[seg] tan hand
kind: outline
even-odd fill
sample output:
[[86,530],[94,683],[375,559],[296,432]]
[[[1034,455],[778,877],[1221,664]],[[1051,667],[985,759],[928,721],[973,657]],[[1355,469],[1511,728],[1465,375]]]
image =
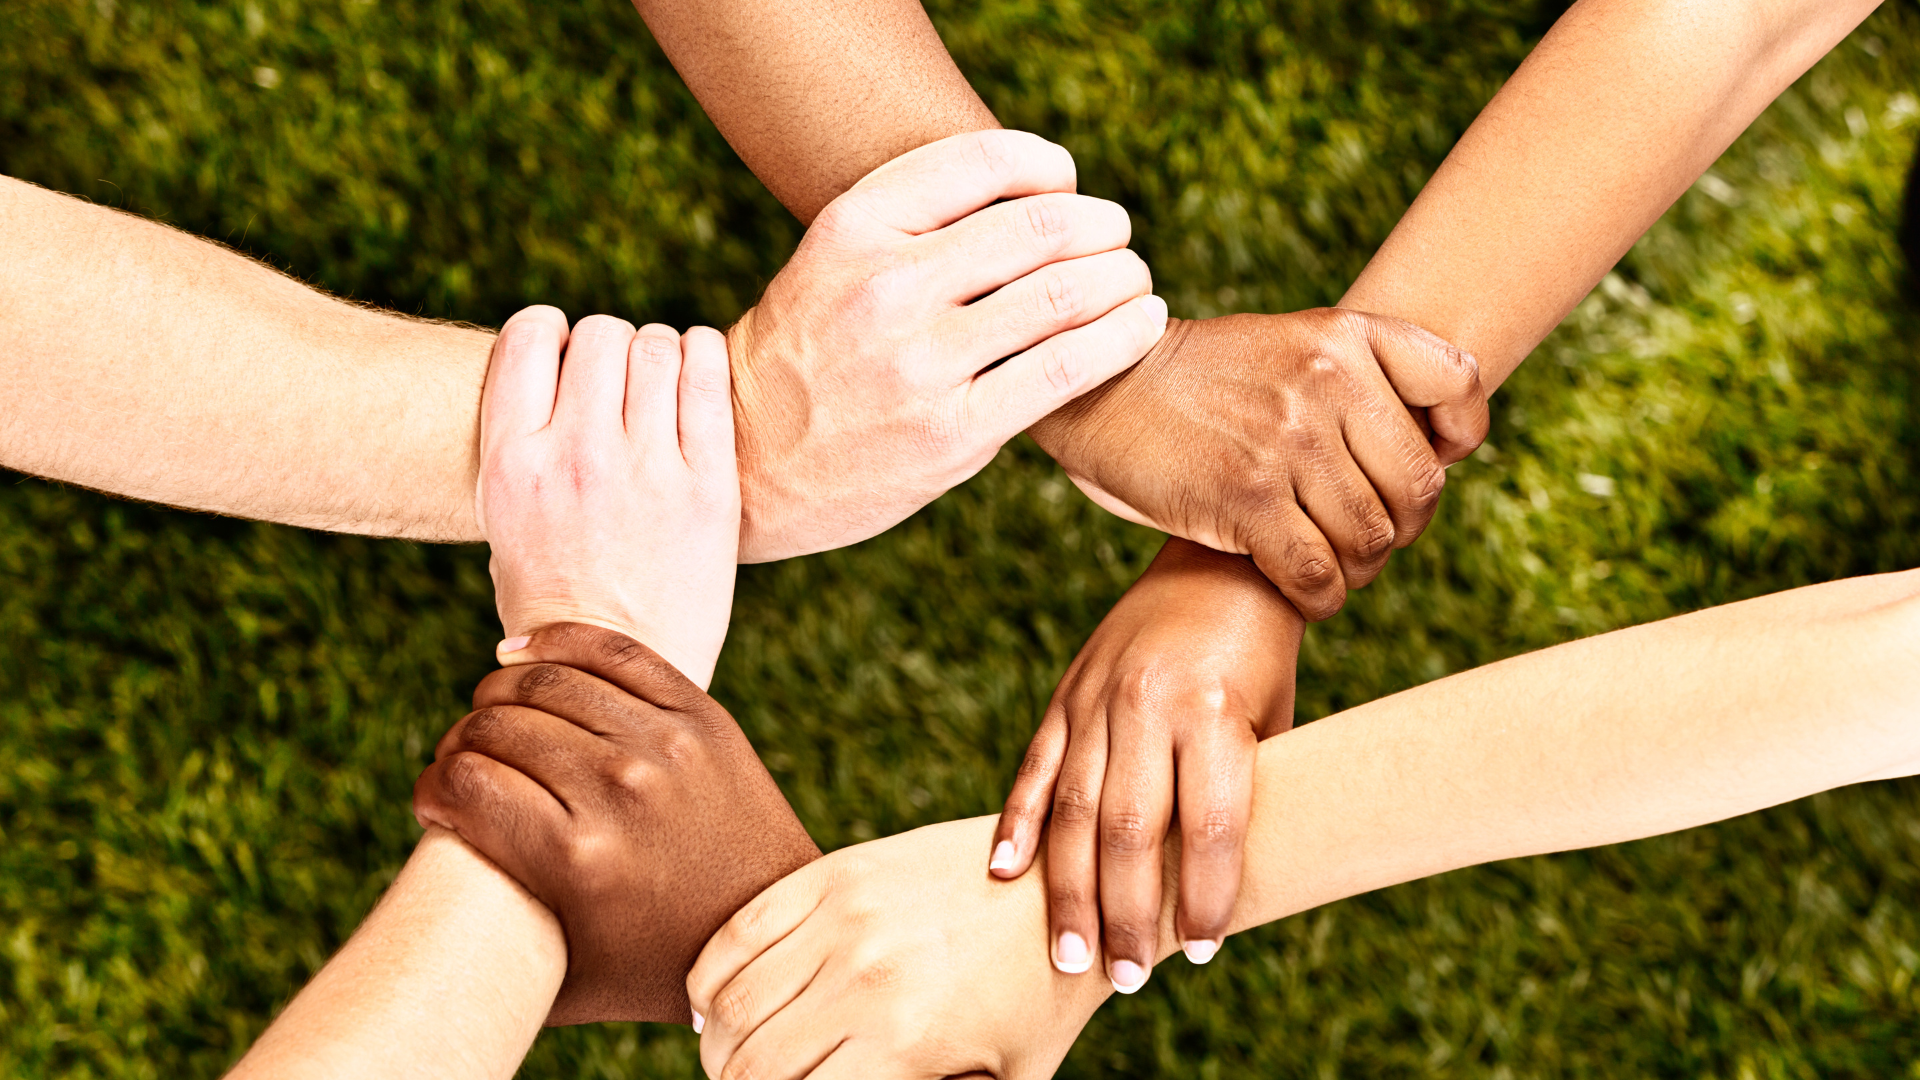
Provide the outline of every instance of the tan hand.
[[989,869],[1008,879],[1024,874],[1046,838],[1051,953],[1056,967],[1070,974],[1089,970],[1097,952],[1105,952],[1109,980],[1122,992],[1138,991],[1169,943],[1160,941],[1165,843],[1174,828],[1180,841],[1180,885],[1173,932],[1192,961],[1207,962],[1223,941],[1240,887],[1258,740],[1287,730],[1292,724],[1295,664],[1304,622],[1245,556],[1227,555],[1176,537],[1105,618],[1062,679],[1031,745],[995,831]]
[[1166,319],[1145,264],[1129,250],[1130,220],[1119,205],[1074,194],[1075,168],[1066,150],[1027,133],[994,131],[954,137],[913,151],[879,168],[826,208],[761,300],[729,333],[744,505],[740,558],[754,563],[847,545],[880,533],[984,467],[1003,443],[1048,413],[1139,360],[1158,338]]
[[1343,606],[1346,590],[1370,582],[1393,549],[1411,543],[1427,525],[1445,483],[1445,466],[1466,457],[1484,439],[1489,418],[1474,359],[1412,324],[1354,311],[1328,309],[1275,316],[1247,315],[1172,323],[1158,347],[1139,365],[1034,426],[1032,434],[1091,498],[1115,513],[1226,552],[1247,554],[1309,620],[1327,618]]
[[747,904],[709,942],[688,978],[689,997],[704,1022],[700,1057],[709,1077],[927,1080],[977,1072],[1008,1080],[1038,1080],[1051,1076],[1089,1018],[1111,991],[1105,981],[1073,978],[1054,971],[1045,958],[1045,898],[1038,874],[1003,883],[981,873],[974,855],[988,839],[992,818],[942,823],[835,852],[787,877]]

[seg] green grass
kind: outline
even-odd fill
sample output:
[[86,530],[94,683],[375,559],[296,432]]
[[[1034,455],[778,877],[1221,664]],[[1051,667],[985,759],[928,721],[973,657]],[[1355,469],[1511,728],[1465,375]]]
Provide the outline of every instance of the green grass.
[[[410,780],[489,662],[494,627],[482,552],[327,536],[150,509],[10,476],[0,511],[0,1076],[191,1077],[217,1075],[353,926],[408,851]],[[1839,575],[1920,565],[1920,389],[1894,237],[1903,172],[1920,126],[1920,10],[1906,1],[1882,12],[1769,113],[1502,390],[1489,447],[1456,471],[1436,527],[1335,620],[1310,632],[1300,675],[1303,718],[1570,637]],[[799,230],[740,167],[620,0],[524,5],[499,0],[12,0],[0,8],[0,169],[239,245],[325,287],[432,315],[491,321],[532,300],[676,321],[731,319],[784,258]],[[1919,784],[1854,788],[1679,837],[1465,871],[1331,906],[1235,940],[1209,969],[1166,964],[1146,993],[1109,1005],[1065,1065],[1064,1076],[1920,1077]],[[933,6],[960,63],[1003,118],[1067,142],[1091,191],[1125,200],[1175,314],[1288,309],[1336,297],[1452,141],[1558,9],[1518,0],[990,0]],[[808,825],[827,847],[996,806],[1054,678],[1154,548],[1154,537],[1094,511],[1024,442],[977,479],[886,536],[847,551],[746,571],[716,691],[744,723]],[[544,1035],[526,1076],[698,1076],[688,1032],[611,1025]],[[1613,495],[1589,494],[1579,475],[1610,477]]]

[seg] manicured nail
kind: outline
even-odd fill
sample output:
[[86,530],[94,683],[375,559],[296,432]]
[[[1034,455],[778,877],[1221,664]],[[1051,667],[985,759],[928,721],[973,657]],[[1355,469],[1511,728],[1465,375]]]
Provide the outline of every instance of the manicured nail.
[[692,1011],[692,1027],[696,1034],[702,1033],[705,1021],[703,1016],[696,1011]]
[[1168,316],[1168,307],[1164,299],[1154,295],[1150,294],[1143,298],[1143,304],[1147,312],[1157,327],[1164,329]]
[[519,636],[503,639],[496,648],[497,655],[505,655],[520,651],[526,648],[530,642],[530,636]]
[[1084,973],[1090,968],[1091,960],[1090,950],[1085,940],[1076,933],[1069,931],[1059,935],[1055,952],[1055,967],[1063,973],[1072,974]]
[[1133,994],[1147,982],[1148,972],[1131,960],[1117,960],[1110,966],[1110,978],[1115,990],[1123,994]]
[[1218,952],[1220,945],[1218,941],[1207,939],[1184,942],[1182,947],[1183,951],[1191,963],[1201,965],[1208,963]]
[[1010,840],[1002,840],[995,847],[990,862],[990,871],[996,872],[1003,871],[1010,871],[1016,863],[1015,847]]

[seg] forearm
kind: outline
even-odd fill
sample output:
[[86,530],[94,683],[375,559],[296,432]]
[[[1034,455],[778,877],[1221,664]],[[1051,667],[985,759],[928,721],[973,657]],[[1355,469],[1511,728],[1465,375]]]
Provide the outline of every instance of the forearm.
[[1414,322],[1477,356],[1487,389],[1496,388],[1768,104],[1878,6],[1877,0],[1580,0],[1561,18],[1463,136],[1340,304]]
[[5,178],[0,178],[0,323],[8,332],[0,361],[0,466],[160,503],[325,529],[439,540],[478,540],[474,511],[479,399],[493,335],[473,329],[400,317],[335,300],[251,260],[174,229]]
[[566,944],[555,918],[517,884],[452,833],[435,828],[426,835],[391,888],[345,946],[293,1000],[229,1075],[234,1078],[429,1077],[452,1078],[512,1077],[543,1023],[565,974]]
[[953,63],[918,0],[824,0],[800,4],[760,0],[634,0],[654,36],[729,143],[766,186],[803,222],[811,222],[823,207],[874,168],[910,150],[953,135],[1000,126]]
[[1809,587],[1571,643],[1467,672],[1350,710],[1262,743],[1237,930],[1374,889],[1481,862],[1632,840],[1709,823],[1851,783],[1920,771],[1920,729],[1911,704],[1920,688],[1920,578],[1909,572]]

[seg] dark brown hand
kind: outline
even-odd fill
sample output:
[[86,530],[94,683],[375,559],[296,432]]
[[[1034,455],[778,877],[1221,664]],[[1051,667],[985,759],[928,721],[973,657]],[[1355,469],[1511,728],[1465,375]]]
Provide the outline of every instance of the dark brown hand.
[[1474,358],[1410,323],[1340,308],[1277,315],[1237,315],[1201,321],[1171,321],[1161,342],[1141,363],[1050,415],[1029,430],[1091,497],[1116,513],[1222,551],[1247,554],[1307,619],[1323,619],[1340,610],[1348,588],[1363,586],[1380,571],[1392,549],[1412,543],[1432,517],[1448,466],[1472,452],[1485,436],[1488,412]]
[[570,966],[547,1023],[558,1025],[620,1020],[690,1022],[685,977],[710,936],[739,908],[771,884],[821,855],[735,722],[724,709],[645,646],[613,631],[577,624],[557,624],[536,632],[524,654],[535,662],[494,671],[475,690],[474,711],[450,729],[414,790],[416,816],[455,830],[553,910],[566,933]]

